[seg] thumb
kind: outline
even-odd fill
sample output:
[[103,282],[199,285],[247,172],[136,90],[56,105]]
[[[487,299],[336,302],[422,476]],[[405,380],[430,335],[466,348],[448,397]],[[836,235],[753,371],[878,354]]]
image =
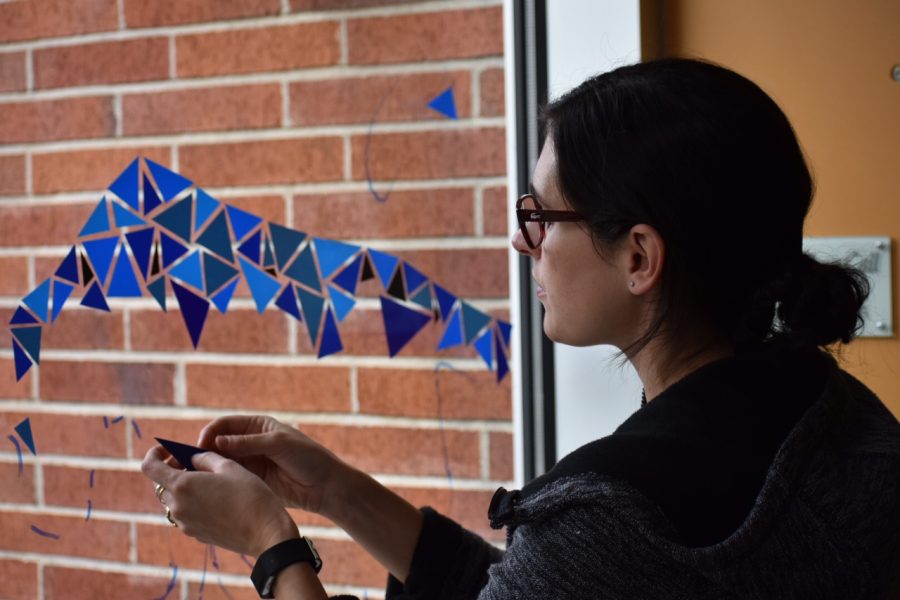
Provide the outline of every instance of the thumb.
[[271,431],[267,433],[241,435],[218,435],[215,440],[216,446],[225,454],[236,458],[240,458],[259,455],[270,455],[284,449],[279,447],[276,438]]
[[192,458],[192,464],[197,471],[204,471],[217,473],[222,471],[227,463],[233,462],[211,451],[196,454]]

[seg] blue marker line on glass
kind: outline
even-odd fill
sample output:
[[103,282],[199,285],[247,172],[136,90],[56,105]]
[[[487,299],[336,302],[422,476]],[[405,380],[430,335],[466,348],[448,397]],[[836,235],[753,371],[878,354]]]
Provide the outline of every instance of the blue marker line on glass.
[[170,565],[173,569],[172,577],[167,586],[166,590],[164,594],[158,598],[153,600],[166,600],[169,595],[172,591],[174,589],[177,577],[178,569],[177,565],[170,563]]
[[111,420],[111,424],[116,424],[120,422],[124,419],[124,415],[121,415]]
[[109,420],[107,416],[103,416],[103,418],[104,428],[107,429],[109,428]]
[[241,554],[240,556],[244,563],[249,567],[252,569],[254,565],[252,564],[244,554]]
[[220,568],[220,564],[217,558],[215,546],[211,545],[209,546],[210,552],[210,556],[213,567],[217,570],[221,569]]
[[94,487],[94,481],[95,471],[93,468],[90,472],[89,477],[89,487],[92,488]]
[[141,431],[136,421],[132,419],[131,423],[133,428],[136,435],[139,440],[143,438],[142,437]]
[[85,521],[89,521],[91,516],[92,508],[92,503],[91,499],[87,499],[87,512]]
[[221,576],[218,576],[218,584],[220,588],[228,600],[234,600],[232,595],[229,593],[222,580]]
[[206,545],[204,553],[204,563],[202,575],[200,584],[199,589],[199,600],[203,600],[203,594],[205,586],[205,581],[207,573],[207,566],[209,550],[210,546]]
[[50,538],[56,540],[60,540],[60,535],[45,531],[39,528],[32,524],[31,526],[31,530],[39,535]]
[[19,444],[17,439],[12,435],[8,435],[8,439],[14,444],[17,454],[18,466],[18,476],[21,477],[24,472],[24,466],[22,453],[21,448]]

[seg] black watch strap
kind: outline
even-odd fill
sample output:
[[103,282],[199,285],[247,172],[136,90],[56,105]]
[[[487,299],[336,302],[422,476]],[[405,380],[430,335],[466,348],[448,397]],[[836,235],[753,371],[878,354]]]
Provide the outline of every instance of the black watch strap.
[[322,562],[311,540],[305,537],[301,537],[284,541],[271,547],[260,555],[251,573],[251,579],[258,593],[261,598],[274,598],[273,592],[275,580],[278,573],[287,566],[299,562],[306,562],[313,566],[316,573],[322,569]]

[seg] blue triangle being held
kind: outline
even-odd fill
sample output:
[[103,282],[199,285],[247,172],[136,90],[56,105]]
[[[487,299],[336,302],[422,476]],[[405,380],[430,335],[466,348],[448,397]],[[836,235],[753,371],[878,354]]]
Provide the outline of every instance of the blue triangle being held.
[[16,425],[14,429],[18,434],[33,455],[37,455],[30,420],[27,416],[23,421]]
[[297,299],[294,292],[292,283],[288,283],[277,299],[275,303],[278,308],[297,319],[298,320],[302,320],[300,309],[297,303]]
[[334,286],[329,284],[328,287],[330,297],[332,301],[338,321],[342,322],[353,308],[355,306],[356,300],[352,297],[344,293]]
[[51,323],[55,322],[55,321],[74,288],[75,287],[59,281],[54,281],[53,288],[53,297],[51,319]]
[[384,288],[388,288],[392,279],[394,270],[399,260],[395,257],[370,248],[368,251],[369,256],[381,281]]
[[212,302],[223,315],[227,313],[228,306],[232,298],[237,285],[240,279],[234,279],[231,283],[227,285],[219,292],[212,297]]
[[320,238],[314,238],[314,243],[320,269],[323,278],[328,278],[340,267],[359,251],[360,247],[342,242]]
[[403,267],[407,285],[407,292],[411,293],[419,288],[423,283],[427,282],[427,277],[408,263],[404,261],[403,263]]
[[312,253],[311,246],[307,245],[297,258],[293,261],[288,269],[283,273],[287,276],[317,291],[321,291],[321,285],[318,274],[316,269],[315,260]]
[[183,318],[188,330],[195,349],[197,348],[202,331],[209,309],[209,302],[205,299],[195,294],[173,281],[171,284],[178,302]]
[[465,335],[467,344],[471,342],[484,326],[490,322],[491,317],[473,307],[466,302],[462,302],[462,312]]
[[452,85],[445,90],[429,102],[428,107],[442,114],[451,119],[458,119]]
[[82,242],[94,268],[94,272],[98,280],[101,284],[105,283],[119,239],[117,236]]
[[[165,201],[167,202],[176,196],[182,191],[192,185],[192,181],[148,159],[144,159]],[[190,226],[190,221],[188,221],[188,229]]]
[[78,264],[75,249],[73,245],[66,257],[57,269],[55,273],[56,276],[76,284],[79,284]]
[[431,321],[431,315],[427,315],[411,309],[390,298],[381,295],[382,314],[384,322],[389,352],[390,357],[396,356],[409,341]]
[[187,242],[191,241],[192,197],[187,197],[167,207],[153,218],[153,220]]
[[208,295],[216,291],[226,282],[239,273],[237,269],[213,256],[204,252],[203,255],[203,266],[205,281],[205,288]]
[[126,227],[144,225],[145,221],[132,213],[120,205],[116,202],[112,202],[115,223],[117,227]]
[[437,284],[433,284],[438,301],[442,321],[445,321],[450,315],[457,298],[452,294]]
[[41,321],[46,322],[48,318],[48,310],[50,287],[50,279],[46,279],[36,288],[26,296],[22,301]]
[[318,359],[341,351],[343,347],[335,321],[334,316],[330,310],[326,310],[325,322],[318,354]]
[[359,279],[360,269],[362,264],[363,258],[361,253],[333,279],[333,283],[338,285],[351,294],[355,294]]
[[497,362],[497,382],[500,383],[509,371],[507,359],[501,347],[499,337],[498,335],[495,339],[495,346]]
[[40,359],[41,333],[42,326],[25,327],[15,328],[11,330],[14,337],[21,345],[35,363],[39,365]]
[[27,311],[23,307],[19,306],[9,322],[10,325],[33,324],[39,324],[39,321],[36,319]]
[[130,164],[109,187],[108,189],[124,201],[135,210],[139,210],[139,159],[134,159]]
[[238,251],[256,264],[260,264],[261,231],[258,230],[238,247]]
[[220,205],[219,201],[211,196],[202,189],[198,187],[197,191],[196,208],[194,231],[199,231],[213,213]]
[[254,300],[257,306],[258,313],[262,314],[273,297],[277,294],[281,287],[277,280],[255,266],[241,256],[238,256],[240,264]]
[[230,218],[235,237],[235,240],[241,240],[254,228],[262,222],[261,218],[250,213],[234,207],[226,205],[229,218]]
[[14,356],[16,375],[16,380],[20,381],[22,377],[26,374],[33,364],[19,344],[14,339],[13,344]]
[[271,222],[269,225],[275,257],[278,265],[278,269],[283,271],[288,262],[300,245],[307,237],[306,233],[288,228]]
[[312,345],[315,346],[322,315],[322,309],[324,305],[324,298],[298,287],[297,288],[297,293],[300,300]]
[[182,256],[188,252],[187,248],[163,232],[160,232],[162,252],[162,257],[163,269],[169,269],[167,268]]
[[438,345],[438,350],[442,350],[454,347],[463,343],[463,336],[459,310],[455,310],[452,314],[442,337]]
[[144,201],[144,207],[143,214],[147,215],[154,211],[154,210],[163,203],[157,194],[149,178],[145,177],[143,179]]
[[231,240],[226,217],[223,210],[213,220],[203,233],[197,240],[198,243],[221,257],[228,262],[233,262],[234,258],[231,247]]
[[201,267],[201,259],[199,250],[195,250],[176,266],[172,267],[169,271],[169,275],[186,283],[201,291],[204,291],[204,285]]
[[154,229],[151,227],[127,233],[125,237],[130,247],[139,271],[142,277],[146,282],[148,270],[150,265],[151,251],[154,234]]
[[110,310],[102,291],[97,281],[94,281],[82,299],[81,305],[92,308],[109,312]]
[[163,276],[148,284],[148,290],[163,310],[165,312],[167,312],[166,299],[165,277]]
[[192,462],[193,456],[208,451],[197,447],[157,437],[153,438],[167,451],[174,457],[181,467],[188,471],[197,471]]
[[142,291],[136,277],[129,258],[123,247],[119,254],[107,294],[108,297],[138,297],[142,296]]
[[492,354],[493,346],[493,329],[487,329],[484,334],[479,337],[474,344],[475,349],[484,361],[489,369],[493,370],[493,358]]
[[90,235],[109,231],[110,227],[107,202],[105,195],[92,213],[79,233],[79,238]]

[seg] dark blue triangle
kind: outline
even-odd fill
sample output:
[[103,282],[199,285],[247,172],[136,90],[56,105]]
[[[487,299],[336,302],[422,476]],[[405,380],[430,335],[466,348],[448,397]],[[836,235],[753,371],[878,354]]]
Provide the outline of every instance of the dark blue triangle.
[[322,339],[319,349],[318,356],[320,358],[339,352],[344,349],[339,335],[334,316],[330,310],[326,310],[325,322],[323,330]]
[[154,439],[170,453],[185,470],[192,471],[197,471],[192,463],[192,456],[206,452],[208,450],[186,444],[156,437]]
[[211,223],[197,240],[197,243],[205,247],[229,262],[233,262],[234,258],[231,247],[230,233],[228,229],[227,219],[223,210],[214,219]]
[[483,327],[490,322],[491,317],[473,307],[466,302],[462,302],[462,313],[465,335],[467,344],[471,342]]
[[369,256],[378,274],[384,288],[388,287],[392,279],[394,270],[398,262],[397,258],[391,255],[386,254],[373,249],[368,249]]
[[420,331],[431,321],[431,316],[408,308],[389,298],[381,296],[382,314],[388,343],[389,355],[393,357]]
[[[193,183],[191,181],[176,173],[146,158],[145,160],[162,195],[164,200],[168,202]],[[190,221],[188,221],[188,228],[190,228]]]
[[423,283],[427,282],[427,277],[404,261],[403,266],[407,286],[407,292],[411,293],[419,288]]
[[318,262],[323,278],[329,277],[352,256],[360,250],[361,247],[338,241],[321,238],[314,238],[314,243]]
[[82,242],[93,266],[97,279],[103,284],[106,280],[116,247],[118,246],[119,239],[117,236]]
[[359,279],[360,269],[362,264],[363,256],[359,255],[333,279],[333,282],[338,285],[351,294],[355,295]]
[[240,279],[236,279],[227,285],[219,292],[212,297],[212,301],[218,310],[223,314],[227,313],[228,306]]
[[265,254],[264,255],[263,267],[266,268],[274,265],[275,261],[273,253],[271,247],[271,243],[269,239],[264,239]]
[[269,226],[274,248],[275,257],[277,261],[279,270],[283,270],[288,261],[292,256],[302,242],[306,239],[307,235],[303,232],[287,228],[271,222]]
[[484,361],[489,369],[493,370],[493,358],[492,354],[493,346],[493,329],[489,329],[475,341],[474,345],[478,353]]
[[209,310],[209,302],[205,299],[196,295],[187,289],[172,281],[171,284],[177,298],[183,318],[188,330],[195,349],[197,348],[205,321]]
[[266,273],[250,263],[241,256],[239,256],[239,261],[252,295],[257,306],[258,313],[262,314],[273,297],[277,294],[281,287],[278,281]]
[[148,284],[148,290],[163,310],[167,312],[166,299],[165,277],[161,277]]
[[119,253],[118,257],[109,288],[107,294],[108,297],[139,297],[143,294],[136,277],[129,258],[123,247]]
[[204,290],[204,285],[202,273],[200,254],[200,250],[195,250],[181,262],[169,270],[169,276],[176,278],[194,287],[199,290]]
[[76,284],[79,284],[78,264],[74,245],[68,254],[58,268],[55,273],[56,276]]
[[36,288],[21,300],[41,321],[46,322],[48,317],[48,309],[50,290],[50,279],[46,279]]
[[32,366],[32,362],[17,342],[13,341],[13,345],[16,374],[16,380],[19,381]]
[[144,215],[147,215],[154,211],[162,202],[152,184],[149,178],[145,177],[143,179],[144,201]]
[[110,190],[135,210],[139,210],[139,163],[138,159],[134,159],[130,164],[109,187]]
[[110,310],[102,291],[97,281],[94,281],[82,299],[81,305],[109,312]]
[[60,281],[54,281],[53,288],[53,297],[51,319],[51,323],[55,321],[74,288],[73,286],[64,283]]
[[208,295],[212,294],[231,278],[238,274],[237,269],[209,254],[203,252],[203,265],[205,281],[205,288]]
[[437,284],[434,284],[434,288],[438,301],[442,321],[445,321],[451,313],[453,306],[458,298]]
[[35,318],[22,307],[18,307],[9,323],[9,324],[13,325],[22,324],[35,324],[39,323]]
[[190,243],[191,235],[192,205],[192,197],[187,197],[171,205],[154,217],[153,220],[184,240]]
[[126,227],[137,226],[146,224],[144,220],[130,212],[125,208],[121,206],[116,202],[112,202],[115,223],[118,228]]
[[508,349],[510,344],[511,328],[511,324],[503,321],[498,321],[498,325],[505,344]]
[[151,255],[151,251],[154,234],[154,228],[147,228],[125,234],[126,239],[131,249],[141,275],[146,282]]
[[293,285],[289,283],[284,289],[277,299],[275,305],[283,311],[293,316],[298,320],[302,320],[299,307],[297,303],[297,299],[293,290]]
[[43,327],[39,326],[14,328],[10,330],[13,335],[26,351],[35,364],[39,364],[40,360],[41,332]]
[[15,430],[33,455],[37,455],[30,420],[27,416],[22,422],[15,426]]
[[232,224],[236,240],[241,240],[254,228],[262,222],[261,218],[248,212],[226,205],[227,211]]
[[452,314],[441,339],[438,345],[438,350],[442,350],[457,346],[463,343],[462,329],[459,310],[455,310]]
[[450,86],[440,94],[429,102],[428,107],[448,117],[448,118],[456,120],[458,118],[455,103],[452,86]]
[[110,224],[108,214],[107,200],[104,196],[92,213],[79,233],[79,238],[97,233],[107,232],[110,228]]
[[499,336],[495,337],[495,348],[497,363],[497,382],[501,382],[508,372],[508,363],[505,355],[500,345]]
[[297,287],[297,293],[300,301],[312,344],[315,346],[322,314],[322,308],[324,304],[324,299],[301,288]]
[[238,251],[256,264],[260,264],[260,255],[261,231],[258,230],[243,243],[238,247]]
[[196,211],[194,229],[195,232],[202,228],[202,227],[213,213],[220,206],[220,202],[201,189],[199,187],[197,190]]
[[160,232],[161,238],[162,255],[163,269],[167,269],[170,265],[176,261],[182,256],[188,252],[187,248],[163,232]]
[[291,265],[283,274],[317,291],[321,291],[321,286],[316,267],[314,258],[312,254],[311,248],[308,244],[297,258],[293,261]]

